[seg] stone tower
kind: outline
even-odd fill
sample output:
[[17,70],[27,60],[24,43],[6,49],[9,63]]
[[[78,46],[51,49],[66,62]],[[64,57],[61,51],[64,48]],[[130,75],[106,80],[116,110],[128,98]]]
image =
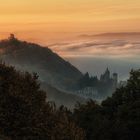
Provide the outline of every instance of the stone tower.
[[107,68],[104,74],[102,75],[101,76],[100,80],[106,82],[108,82],[110,79],[110,72],[108,68]]
[[112,76],[114,88],[117,88],[118,82],[118,74],[117,73],[113,73],[113,78]]
[[15,40],[15,35],[14,34],[10,34],[9,38],[7,39],[11,40]]

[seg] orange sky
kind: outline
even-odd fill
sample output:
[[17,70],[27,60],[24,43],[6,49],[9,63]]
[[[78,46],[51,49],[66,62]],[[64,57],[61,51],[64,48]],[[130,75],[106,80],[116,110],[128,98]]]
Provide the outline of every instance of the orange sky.
[[67,39],[73,36],[74,37],[80,34],[94,34],[104,32],[131,32],[140,31],[140,0],[0,0],[1,4],[0,5],[0,39],[6,36],[11,32],[15,33],[19,37],[30,41],[34,41],[38,43],[47,44],[47,42],[57,42],[63,39]]

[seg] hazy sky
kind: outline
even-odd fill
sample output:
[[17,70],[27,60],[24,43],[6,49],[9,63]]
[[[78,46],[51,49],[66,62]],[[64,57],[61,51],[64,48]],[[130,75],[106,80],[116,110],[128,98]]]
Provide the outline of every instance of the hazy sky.
[[126,39],[118,38],[106,40],[99,39],[95,40],[91,39],[83,40],[77,40],[76,37],[82,34],[96,34],[106,32],[140,32],[140,0],[0,0],[0,38],[5,38],[10,33],[14,33],[18,38],[33,42],[38,43],[45,45],[49,44],[49,47],[59,54],[65,58],[84,72],[88,71],[92,74],[99,74],[103,72],[108,65],[114,71],[119,73],[126,77],[131,68],[135,68],[140,66],[139,62],[140,46],[140,40],[139,42],[140,34],[136,39],[135,37]]
[[140,0],[0,0],[0,37],[2,38],[10,32],[16,33],[19,37],[25,39],[42,43],[51,42],[64,38],[75,35],[88,33],[90,34],[94,34],[102,32],[123,32],[140,31]]

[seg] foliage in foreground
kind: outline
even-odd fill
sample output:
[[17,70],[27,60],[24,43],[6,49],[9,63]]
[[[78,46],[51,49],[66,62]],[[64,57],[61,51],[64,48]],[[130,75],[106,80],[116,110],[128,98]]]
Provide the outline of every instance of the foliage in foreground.
[[89,101],[85,104],[77,104],[73,112],[62,106],[58,110],[53,103],[46,102],[46,92],[42,91],[39,84],[37,80],[38,76],[35,74],[32,75],[27,72],[22,72],[16,71],[13,67],[9,66],[5,66],[5,64],[0,64],[0,138],[4,140],[86,140],[84,139],[91,140],[138,140],[140,137],[140,70],[135,71],[131,71],[129,79],[125,87],[119,87],[113,95],[102,102],[101,105],[98,104],[94,101]]
[[63,108],[57,110],[55,106],[55,105],[52,104],[48,102],[46,102],[46,93],[40,89],[40,85],[37,80],[38,76],[35,74],[32,75],[27,72],[20,72],[15,70],[14,67],[8,66],[4,64],[0,64],[0,133],[1,135],[6,137],[5,140],[8,136],[10,140],[83,140],[84,138],[84,133],[82,129],[76,126],[76,124],[70,118],[68,114],[69,114],[67,109]]
[[90,101],[83,105],[79,104],[77,106],[74,111],[74,118],[77,123],[80,127],[84,128],[86,132],[86,136],[88,140],[136,140],[140,139],[140,70],[136,70],[138,71],[131,71],[129,81],[128,79],[127,85],[116,90],[116,92],[110,97],[103,101],[101,105],[96,104],[96,102],[92,101]]

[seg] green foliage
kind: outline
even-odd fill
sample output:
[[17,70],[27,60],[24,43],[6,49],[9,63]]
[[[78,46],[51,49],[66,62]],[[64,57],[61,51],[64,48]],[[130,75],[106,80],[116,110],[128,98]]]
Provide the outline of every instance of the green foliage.
[[45,139],[52,140],[83,140],[84,138],[84,134],[83,130],[76,126],[76,125],[69,117],[64,109],[61,109],[61,111],[56,109],[55,105],[48,102],[46,102],[46,93],[40,89],[40,85],[38,81],[37,82],[38,77],[36,74],[32,74],[32,75],[27,72],[20,72],[15,70],[14,67],[8,66],[4,64],[0,64],[0,133],[5,136],[9,137],[12,140],[47,140]]
[[130,74],[130,77],[128,81],[126,86],[118,89],[116,91],[112,96],[103,101],[101,105],[99,105],[93,101],[86,102],[88,103],[84,105],[79,105],[75,108],[74,113],[74,117],[79,126],[85,129],[86,133],[86,136],[88,140],[138,140],[140,137],[140,70],[133,71],[133,69]]

